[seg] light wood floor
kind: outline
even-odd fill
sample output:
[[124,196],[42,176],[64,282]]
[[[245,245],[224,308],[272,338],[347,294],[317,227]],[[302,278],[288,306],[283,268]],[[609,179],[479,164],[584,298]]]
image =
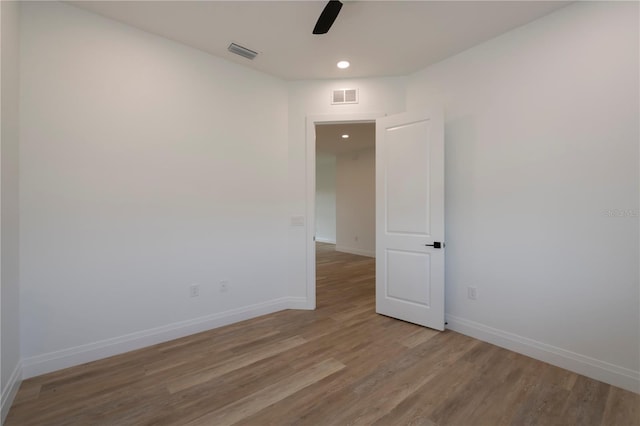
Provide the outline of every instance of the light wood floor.
[[28,380],[22,384],[5,426],[48,425],[330,425],[602,425],[640,425],[640,400],[639,396],[450,331],[441,333],[374,314],[374,259],[335,252],[332,245],[318,244],[317,289],[317,311],[285,311]]

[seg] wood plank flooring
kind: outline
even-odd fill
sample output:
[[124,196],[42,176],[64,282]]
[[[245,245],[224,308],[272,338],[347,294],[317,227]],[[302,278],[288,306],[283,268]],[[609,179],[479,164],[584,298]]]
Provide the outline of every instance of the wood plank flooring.
[[346,425],[606,425],[625,426],[640,425],[640,396],[450,331],[442,333],[374,314],[374,259],[336,252],[333,245],[317,244],[317,311],[285,311],[27,380],[22,385],[6,421],[6,426],[53,425]]

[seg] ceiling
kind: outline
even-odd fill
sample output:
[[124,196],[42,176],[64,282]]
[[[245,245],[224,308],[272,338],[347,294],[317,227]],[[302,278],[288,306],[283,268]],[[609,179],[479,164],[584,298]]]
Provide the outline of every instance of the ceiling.
[[[367,123],[350,123],[328,124],[320,124],[316,125],[316,153],[319,155],[336,155],[343,154],[375,147],[375,122],[369,122]],[[342,138],[342,134],[348,134],[350,138],[346,139]]]
[[[324,35],[311,35],[314,25],[327,1],[72,1],[68,3],[196,48],[226,59],[287,80],[369,77],[407,75],[512,29],[534,20],[570,3],[550,1],[353,1],[343,0],[344,6],[329,33]],[[252,61],[228,52],[227,47],[232,41],[258,52],[258,57]],[[342,59],[348,59],[352,65],[348,70],[339,70],[335,64]]]

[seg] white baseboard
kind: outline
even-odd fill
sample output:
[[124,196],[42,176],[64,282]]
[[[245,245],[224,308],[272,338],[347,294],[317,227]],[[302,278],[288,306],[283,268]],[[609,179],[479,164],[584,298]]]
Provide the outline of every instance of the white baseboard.
[[0,424],[3,424],[8,414],[22,381],[22,377],[23,373],[22,368],[22,363],[19,361],[13,371],[5,387],[1,390],[0,401],[1,417]]
[[334,239],[319,237],[316,236],[316,242],[334,244],[336,244],[336,240]]
[[472,321],[446,314],[447,328],[452,330],[539,360],[574,372],[636,393],[640,393],[640,372],[632,370],[582,355],[540,342],[494,328]]
[[371,257],[375,258],[375,250],[367,250],[355,248],[348,247],[340,245],[336,245],[336,246],[335,250],[341,252],[353,254],[362,256]]
[[286,309],[305,310],[314,310],[316,306],[311,306],[308,299],[305,297],[291,297],[287,299],[289,299],[288,308]]
[[145,347],[179,338],[286,309],[303,309],[307,302],[306,298],[295,298],[285,297],[277,299],[202,317],[170,324],[163,326],[130,334],[28,358],[22,359],[22,375],[24,379],[120,354]]

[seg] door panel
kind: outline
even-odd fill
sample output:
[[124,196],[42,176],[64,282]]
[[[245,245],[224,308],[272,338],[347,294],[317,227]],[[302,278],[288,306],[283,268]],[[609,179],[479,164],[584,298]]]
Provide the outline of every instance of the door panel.
[[[386,267],[387,271],[387,297],[401,301],[409,302],[428,307],[430,303],[429,299],[430,265],[429,253],[400,251],[398,250],[387,250],[387,263]],[[425,284],[427,287],[425,292]]]
[[407,113],[381,118],[376,122],[376,311],[382,314],[440,330],[444,330],[444,244],[439,248],[428,246],[437,242],[444,243],[444,129],[442,113],[433,110],[422,113]]
[[429,122],[427,120],[387,129],[386,163],[387,225],[387,232],[402,233],[429,234],[429,214],[428,210],[429,182],[425,177],[424,170],[429,167],[429,145],[422,143],[418,135],[428,133]]

